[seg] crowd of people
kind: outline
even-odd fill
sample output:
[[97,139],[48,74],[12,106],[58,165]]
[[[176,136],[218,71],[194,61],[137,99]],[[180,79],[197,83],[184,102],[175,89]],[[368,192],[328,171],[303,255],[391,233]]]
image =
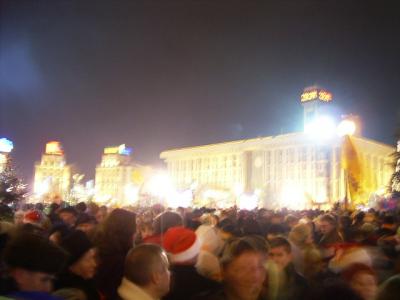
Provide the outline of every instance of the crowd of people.
[[176,299],[247,300],[258,299],[279,300],[326,299],[383,300],[400,299],[400,213],[396,210],[385,211],[381,210],[353,211],[336,207],[330,211],[312,210],[299,211],[256,209],[252,211],[239,210],[235,208],[220,210],[205,208],[179,208],[174,210],[158,205],[146,208],[110,208],[92,203],[79,203],[72,206],[54,203],[49,205],[29,204],[15,211],[3,205],[0,210],[0,299],[72,299],[81,300],[120,299],[127,300]]

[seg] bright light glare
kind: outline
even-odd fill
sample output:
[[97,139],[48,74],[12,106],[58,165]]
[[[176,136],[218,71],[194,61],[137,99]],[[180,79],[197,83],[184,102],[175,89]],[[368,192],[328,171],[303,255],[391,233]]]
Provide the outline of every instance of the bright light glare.
[[334,121],[331,117],[327,116],[320,116],[314,120],[309,123],[305,125],[304,131],[309,135],[314,138],[320,140],[330,138],[334,136],[336,130],[336,126]]
[[168,206],[172,208],[183,207],[190,207],[192,204],[192,197],[193,199],[192,191],[190,190],[186,190],[186,191],[179,193],[180,192],[173,193],[168,199],[167,197],[167,202]]
[[354,121],[348,120],[344,120],[340,122],[337,128],[337,132],[339,136],[352,135],[355,133],[356,129],[356,125]]
[[136,203],[138,200],[138,195],[139,189],[138,187],[131,184],[127,184],[124,191],[125,193],[125,197],[129,203],[130,204]]
[[4,154],[0,153],[0,168],[7,163],[7,156]]
[[50,187],[49,183],[46,179],[45,181],[38,183],[35,188],[36,193],[40,196],[45,194],[49,191]]
[[9,140],[6,138],[1,138],[0,141],[0,152],[10,153],[13,149],[13,142]]
[[253,195],[242,194],[239,198],[239,205],[238,205],[240,209],[251,210],[255,209],[258,205],[258,199],[257,195],[253,194]]
[[293,183],[287,183],[283,188],[281,194],[281,207],[284,207],[289,209],[298,210],[304,209],[306,205],[306,199],[305,194],[300,185]]
[[243,193],[244,189],[242,184],[236,184],[234,187],[234,192],[237,197],[238,197]]
[[170,196],[174,194],[174,191],[172,182],[170,178],[167,174],[163,173],[159,173],[154,175],[154,176],[150,178],[147,184],[147,187],[149,194],[164,199],[170,198]]

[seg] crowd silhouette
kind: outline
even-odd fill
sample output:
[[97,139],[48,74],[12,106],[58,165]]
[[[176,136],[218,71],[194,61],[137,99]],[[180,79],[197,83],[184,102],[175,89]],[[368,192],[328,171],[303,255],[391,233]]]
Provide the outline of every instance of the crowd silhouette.
[[80,300],[121,299],[126,300],[177,299],[288,300],[317,299],[346,299],[381,300],[400,299],[400,210],[371,209],[364,211],[343,209],[338,206],[329,211],[315,210],[298,211],[257,209],[250,211],[236,209],[187,208],[169,209],[159,205],[143,208],[110,208],[92,203],[79,203],[73,206],[53,203],[49,205],[37,204],[28,204],[16,211],[4,206],[0,212],[0,299],[73,299]]

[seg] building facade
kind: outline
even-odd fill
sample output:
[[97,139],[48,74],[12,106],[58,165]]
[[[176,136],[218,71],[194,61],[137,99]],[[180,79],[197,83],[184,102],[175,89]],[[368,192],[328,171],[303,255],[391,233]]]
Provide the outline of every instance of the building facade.
[[98,202],[107,202],[121,203],[126,200],[127,194],[126,190],[128,189],[129,185],[132,181],[132,176],[133,168],[131,162],[130,149],[125,147],[124,145],[113,147],[108,147],[104,149],[101,162],[96,168],[95,177],[95,197]]
[[[269,207],[291,207],[295,208],[308,207],[317,204],[330,204],[344,198],[346,191],[344,174],[341,165],[341,139],[337,138],[322,142],[317,142],[304,133],[293,133],[284,135],[243,140],[196,147],[179,149],[162,152],[160,157],[165,160],[168,171],[177,189],[186,189],[195,183],[198,187],[208,186],[214,189],[230,191],[234,195],[240,193],[260,193],[264,195],[261,205]],[[386,186],[389,182],[392,171],[390,164],[390,155],[395,149],[391,147],[374,141],[359,137],[352,137],[359,151],[365,167],[365,179],[369,190],[375,191]]]
[[122,144],[118,146],[105,148],[102,157],[100,164],[96,167],[95,178],[95,198],[97,202],[111,204],[119,206],[130,205],[134,205],[138,203],[140,194],[140,188],[143,184],[152,174],[152,167],[141,165],[133,162],[131,156],[131,149]]
[[[162,152],[160,156],[165,162],[176,189],[183,190],[196,186],[198,190],[210,190],[215,192],[196,195],[200,198],[200,204],[218,203],[219,199],[206,199],[213,198],[229,199],[236,198],[243,194],[259,196],[259,205],[273,208],[286,207],[298,209],[306,207],[328,206],[337,201],[344,199],[347,193],[347,185],[344,172],[341,165],[343,138],[329,132],[324,132],[325,126],[317,123],[319,117],[324,117],[332,97],[330,93],[318,87],[306,88],[301,97],[301,102],[304,108],[304,122],[305,132],[294,133],[228,142],[195,147],[170,150]],[[350,137],[358,150],[359,156],[363,166],[363,173],[365,186],[370,193],[386,187],[392,174],[391,159],[390,155],[395,149],[391,146],[358,136]],[[315,137],[315,124],[319,132],[319,138]],[[306,129],[314,127],[310,134]],[[228,205],[237,203],[228,200]],[[219,194],[215,191],[226,191]]]
[[42,156],[41,161],[35,164],[34,177],[34,195],[41,196],[47,195],[53,197],[57,196],[62,198],[66,196],[69,191],[71,182],[71,166],[66,163],[66,159],[60,142],[53,141],[46,144],[45,152]]

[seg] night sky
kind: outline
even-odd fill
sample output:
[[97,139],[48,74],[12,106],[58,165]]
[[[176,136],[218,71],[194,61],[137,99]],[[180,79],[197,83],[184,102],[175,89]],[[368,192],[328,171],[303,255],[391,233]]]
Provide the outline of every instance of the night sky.
[[358,113],[364,122],[364,136],[395,145],[394,132],[400,121],[400,12],[395,1],[311,1],[301,0],[285,1],[159,0],[133,1],[111,0],[107,1],[19,0],[0,1],[0,135],[12,139],[15,145],[14,162],[29,184],[32,178],[34,162],[39,160],[47,140],[61,140],[69,163],[74,163],[91,178],[105,146],[125,143],[134,148],[133,157],[137,162],[162,165],[158,154],[166,149],[290,132],[302,129],[302,109],[299,98],[304,87],[317,83],[334,94],[333,108],[339,113]]

